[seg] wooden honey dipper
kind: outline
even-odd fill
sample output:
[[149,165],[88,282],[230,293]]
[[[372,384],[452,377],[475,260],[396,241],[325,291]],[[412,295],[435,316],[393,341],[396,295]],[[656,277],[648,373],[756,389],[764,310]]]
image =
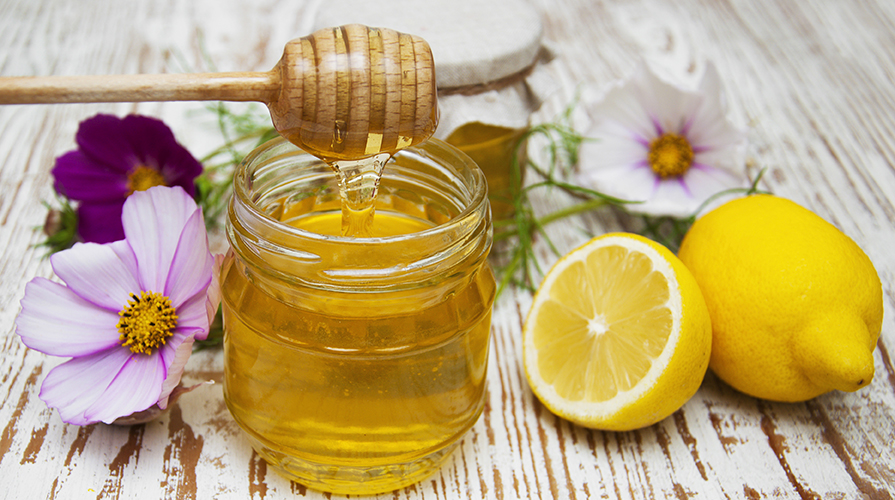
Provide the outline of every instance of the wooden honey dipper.
[[308,36],[290,41],[286,46],[282,58],[272,70],[265,72],[89,76],[0,77],[0,104],[178,101],[258,101],[268,105],[275,129],[286,138],[308,152],[326,159],[357,159],[384,152],[390,153],[421,142],[431,136],[437,123],[436,86],[432,53],[424,39],[388,29],[351,24],[317,31]]

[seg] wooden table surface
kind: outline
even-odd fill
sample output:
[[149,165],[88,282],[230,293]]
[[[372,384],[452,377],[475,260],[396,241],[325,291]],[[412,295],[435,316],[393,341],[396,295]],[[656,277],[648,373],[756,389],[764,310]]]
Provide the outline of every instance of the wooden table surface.
[[[528,291],[510,290],[495,304],[486,411],[442,470],[429,480],[381,498],[577,498],[797,498],[893,498],[895,481],[895,311],[895,3],[890,0],[616,0],[537,0],[544,17],[545,39],[558,57],[549,70],[558,89],[534,117],[535,122],[552,119],[579,94],[587,98],[609,82],[628,75],[642,57],[668,68],[700,68],[709,59],[719,68],[734,118],[749,127],[749,163],[769,169],[762,187],[808,207],[852,237],[869,254],[883,281],[885,310],[882,336],[874,356],[876,376],[871,385],[855,393],[831,393],[800,404],[779,404],[743,396],[709,374],[695,396],[678,412],[649,428],[625,433],[590,431],[554,417],[532,395],[521,368],[521,322],[532,300]],[[197,155],[217,144],[213,119],[196,103],[0,106],[0,481],[5,498],[101,499],[164,498],[232,499],[331,498],[280,478],[255,455],[224,407],[220,384],[204,386],[183,398],[162,419],[134,427],[67,425],[37,397],[42,379],[60,360],[26,349],[13,331],[25,283],[36,276],[52,277],[51,267],[38,247],[45,201],[52,200],[51,170],[55,157],[73,148],[77,122],[100,111],[121,115],[134,112],[160,117],[172,126],[179,140]],[[0,76],[178,72],[177,57],[201,69],[200,38],[220,71],[267,70],[275,65],[287,40],[309,33],[311,0],[181,0],[126,1],[0,0]],[[634,220],[611,210],[550,226],[550,234],[563,253],[584,241],[583,231],[631,230]],[[196,353],[188,365],[184,381],[221,380],[221,351]],[[539,210],[552,210],[568,200],[549,197],[534,200]],[[537,249],[545,266],[556,260],[541,241]]]

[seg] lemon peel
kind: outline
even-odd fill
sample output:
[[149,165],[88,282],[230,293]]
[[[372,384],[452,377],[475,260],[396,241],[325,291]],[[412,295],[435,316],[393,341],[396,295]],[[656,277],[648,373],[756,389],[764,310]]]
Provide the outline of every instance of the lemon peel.
[[874,375],[873,354],[882,326],[883,303],[881,282],[872,262],[853,240],[817,215],[789,200],[771,195],[754,195],[729,202],[708,213],[694,223],[682,241],[679,256],[692,272],[702,290],[711,315],[713,330],[713,346],[710,367],[722,380],[741,392],[764,399],[791,402],[803,401],[833,390],[854,391],[869,384]]

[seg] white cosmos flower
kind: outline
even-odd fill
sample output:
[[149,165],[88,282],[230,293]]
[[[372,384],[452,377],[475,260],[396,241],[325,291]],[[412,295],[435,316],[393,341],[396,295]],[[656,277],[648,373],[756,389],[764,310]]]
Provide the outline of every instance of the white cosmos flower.
[[626,206],[627,210],[651,215],[690,216],[711,196],[724,190],[748,185],[744,165],[746,134],[728,121],[720,79],[714,66],[708,63],[696,90],[684,89],[662,80],[642,62],[630,79],[612,88],[591,111],[594,124],[584,135],[595,140],[583,142],[579,158],[579,182],[600,192],[620,198],[637,202]]

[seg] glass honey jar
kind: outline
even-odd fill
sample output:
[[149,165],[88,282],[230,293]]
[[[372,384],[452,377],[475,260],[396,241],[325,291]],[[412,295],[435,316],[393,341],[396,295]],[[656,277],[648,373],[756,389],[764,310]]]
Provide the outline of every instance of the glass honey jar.
[[515,211],[514,201],[522,187],[525,162],[527,158],[525,137],[527,130],[523,128],[512,128],[476,122],[464,124],[452,132],[445,141],[461,150],[474,160],[484,173],[488,183],[492,212],[495,220],[510,219]]
[[222,268],[224,334],[224,394],[229,410],[259,455],[286,477],[318,490],[348,494],[369,494],[393,490],[417,482],[436,471],[483,411],[495,281],[487,259],[493,237],[485,177],[469,157],[436,138],[397,153],[384,169],[375,203],[375,216],[370,238],[340,237],[341,202],[336,178],[329,166],[279,137],[254,150],[237,169],[227,228],[231,249]]

